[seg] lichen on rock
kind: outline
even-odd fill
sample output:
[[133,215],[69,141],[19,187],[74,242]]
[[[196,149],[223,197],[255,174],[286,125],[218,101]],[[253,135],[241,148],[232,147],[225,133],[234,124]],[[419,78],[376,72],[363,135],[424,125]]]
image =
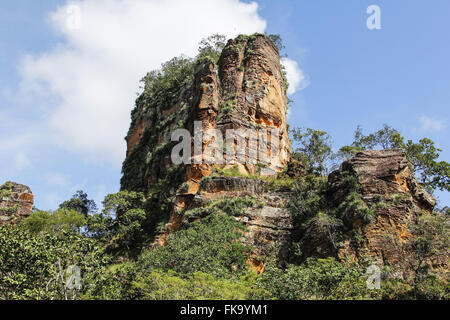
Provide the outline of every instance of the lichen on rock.
[[13,182],[9,181],[4,184],[0,186],[0,225],[6,224],[15,223],[22,220],[30,215],[31,213],[34,202],[34,196],[31,191],[31,189],[27,186]]
[[350,207],[353,211],[347,214],[344,221],[347,230],[353,234],[343,244],[338,253],[342,259],[347,258],[357,260],[366,257],[385,265],[405,266],[405,246],[413,236],[410,231],[410,225],[417,223],[419,217],[423,214],[430,214],[436,204],[435,199],[418,184],[413,174],[404,150],[396,149],[375,151],[366,151],[356,154],[354,158],[343,163],[340,169],[330,174],[328,181],[328,194],[334,207],[338,208],[346,205],[350,192],[344,185],[346,177],[351,176],[355,178],[359,187],[358,191],[361,203],[366,209],[365,214],[372,214],[372,220],[367,222],[356,212],[358,208]]

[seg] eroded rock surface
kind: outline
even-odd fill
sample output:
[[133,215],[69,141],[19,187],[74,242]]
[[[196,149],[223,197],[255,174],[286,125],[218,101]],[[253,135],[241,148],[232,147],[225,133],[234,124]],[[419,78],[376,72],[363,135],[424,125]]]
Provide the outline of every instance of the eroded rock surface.
[[[239,215],[235,216],[236,220],[242,222],[247,226],[247,231],[243,234],[242,242],[255,248],[253,254],[252,263],[256,269],[264,267],[260,263],[260,257],[266,257],[272,255],[278,257],[280,261],[287,261],[288,247],[291,233],[293,229],[293,219],[287,207],[288,205],[289,197],[287,193],[279,192],[271,192],[267,190],[267,182],[260,180],[242,177],[212,177],[202,184],[199,191],[192,202],[190,209],[206,207],[210,204],[223,199],[233,199],[250,197],[254,199],[254,205],[244,209]],[[196,216],[191,216],[187,219],[191,221],[201,218]]]
[[[256,246],[258,253],[269,250],[268,246],[278,242],[285,244],[292,222],[285,205],[286,197],[267,192],[267,185],[264,181],[239,177],[210,177],[215,169],[237,168],[239,175],[257,174],[261,172],[261,161],[265,168],[270,167],[269,173],[275,174],[283,170],[289,161],[291,149],[286,120],[287,108],[286,84],[281,67],[278,49],[267,36],[257,34],[250,36],[241,36],[228,42],[222,53],[218,63],[206,59],[197,65],[192,80],[181,88],[177,95],[172,96],[163,103],[153,103],[158,98],[142,95],[136,102],[136,107],[132,113],[132,123],[126,139],[128,150],[123,166],[122,189],[156,194],[159,199],[174,197],[173,208],[168,222],[154,244],[163,245],[168,234],[181,228],[185,211],[221,198],[245,195],[255,197],[268,204],[260,208],[250,208],[241,216],[235,217],[248,225],[249,230],[242,241]],[[228,129],[234,129],[237,136],[232,142],[234,157],[227,159],[228,153],[224,150],[224,164],[206,162],[194,163],[198,159],[192,138],[192,161],[188,164],[174,165],[171,160],[171,151],[175,144],[171,140],[172,131],[180,128],[188,129],[193,138],[201,130],[216,129],[222,133],[224,143]],[[268,157],[261,159],[257,144],[249,143],[254,137],[246,136],[243,130],[252,129],[261,142],[263,133],[266,138]],[[209,159],[208,148],[215,143],[216,137],[205,136],[202,143],[203,159]],[[238,161],[238,154],[245,151],[247,161]],[[279,147],[277,151],[269,144],[276,141]],[[270,129],[277,129],[275,136],[270,136]],[[195,121],[201,121],[201,127],[195,127]],[[245,143],[244,147],[239,144],[240,137]]]
[[413,237],[409,229],[409,225],[417,222],[418,217],[422,214],[431,213],[437,201],[418,184],[412,172],[411,167],[406,157],[405,151],[394,149],[393,150],[371,151],[360,152],[352,159],[343,163],[340,169],[330,174],[328,182],[328,193],[331,201],[336,208],[347,202],[350,190],[347,185],[350,177],[355,177],[359,186],[359,191],[363,205],[367,207],[367,212],[373,213],[374,220],[367,224],[359,214],[347,215],[344,221],[347,230],[354,232],[339,250],[339,257],[344,258],[350,258],[354,260],[369,257],[385,265],[395,265],[400,266],[405,263],[405,244]]
[[12,223],[15,223],[29,216],[31,213],[34,201],[34,197],[29,187],[24,185],[13,182],[7,182],[0,187],[0,225]]
[[[171,134],[175,129],[182,128],[188,129],[193,137],[195,132],[194,121],[202,121],[202,130],[219,129],[225,142],[227,129],[252,129],[260,135],[267,133],[267,142],[271,141],[268,130],[277,128],[278,151],[267,147],[270,157],[263,159],[258,158],[257,144],[248,143],[249,137],[243,136],[240,132],[236,132],[237,136],[247,140],[245,147],[247,162],[237,161],[237,154],[241,151],[238,144],[239,138],[233,139],[234,159],[226,159],[227,154],[224,150],[224,166],[229,165],[238,166],[241,174],[256,173],[258,169],[258,162],[266,161],[274,173],[281,171],[289,160],[291,145],[288,135],[286,118],[287,108],[286,86],[281,69],[278,50],[269,38],[263,35],[241,36],[228,42],[222,53],[218,65],[211,61],[205,61],[196,67],[192,82],[185,85],[178,96],[162,104],[149,106],[149,102],[144,95],[137,100],[137,105],[132,114],[132,123],[126,139],[128,148],[123,167],[122,190],[147,191],[165,179],[175,180],[180,183],[188,182],[188,193],[194,194],[198,191],[200,180],[212,173],[213,164],[202,163],[174,166],[169,155],[174,145],[171,141]],[[208,147],[214,143],[216,138],[203,136],[203,159],[209,159]],[[198,157],[192,149],[192,159]]]

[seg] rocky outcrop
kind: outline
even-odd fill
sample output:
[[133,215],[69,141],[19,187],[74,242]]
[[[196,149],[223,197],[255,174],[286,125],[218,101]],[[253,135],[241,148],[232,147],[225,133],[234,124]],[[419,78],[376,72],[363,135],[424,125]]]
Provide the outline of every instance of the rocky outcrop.
[[[243,223],[247,226],[247,230],[243,235],[242,242],[254,248],[253,256],[250,262],[254,266],[257,271],[261,271],[264,266],[261,261],[270,255],[275,256],[281,261],[286,261],[288,257],[288,250],[291,233],[293,229],[293,219],[287,207],[289,198],[288,194],[283,192],[272,192],[268,191],[268,185],[266,181],[242,177],[225,177],[213,176],[202,181],[201,187],[191,203],[189,210],[208,207],[212,203],[216,203],[224,199],[252,199],[251,204],[241,212],[235,216],[235,219]],[[201,216],[189,215],[186,220],[191,221],[202,218]]]
[[405,151],[394,149],[393,150],[371,151],[360,152],[352,159],[343,163],[340,169],[330,174],[328,181],[328,193],[330,200],[334,207],[340,209],[348,236],[338,251],[338,255],[344,259],[350,258],[355,260],[367,257],[384,265],[391,265],[402,266],[405,262],[405,244],[413,237],[408,226],[417,222],[418,217],[422,214],[431,213],[436,203],[432,196],[423,189],[416,181],[411,166],[406,157]]
[[13,182],[7,182],[0,187],[0,225],[14,223],[16,223],[29,216],[31,213],[34,201],[34,197],[29,187],[24,185]]
[[[293,223],[285,206],[286,197],[267,192],[267,185],[264,181],[239,177],[210,177],[215,170],[237,169],[239,175],[276,174],[285,168],[290,158],[291,144],[288,134],[286,118],[287,108],[286,83],[281,67],[278,49],[266,35],[257,34],[250,36],[241,36],[227,43],[218,62],[206,59],[196,62],[192,80],[177,89],[175,94],[159,100],[154,96],[146,96],[145,91],[136,102],[136,107],[132,113],[132,123],[126,139],[128,150],[123,166],[122,189],[150,193],[160,199],[174,199],[168,223],[157,239],[154,245],[163,245],[168,234],[182,227],[184,212],[221,198],[234,197],[245,194],[257,198],[266,205],[260,208],[251,208],[236,218],[248,225],[248,231],[242,240],[257,247],[257,254],[267,251],[269,246],[279,242],[284,246]],[[189,162],[176,165],[171,161],[171,152],[174,146],[171,137],[173,130],[184,128],[191,133],[191,157]],[[224,163],[209,162],[211,155],[207,150],[217,142],[218,137],[205,134],[210,129],[215,129],[222,134],[224,143],[228,143],[227,130],[234,129],[236,134],[223,152]],[[202,130],[201,154],[196,153],[194,136]],[[266,151],[268,157],[262,156],[261,150]],[[237,157],[244,154],[244,161]],[[246,130],[253,130],[249,135]],[[255,136],[258,142],[254,145]]]
[[[227,159],[227,152],[223,152],[224,162],[223,166],[238,166],[241,174],[256,173],[259,169],[258,163],[263,163],[271,168],[273,174],[282,170],[288,162],[291,148],[286,121],[287,105],[286,86],[280,64],[278,49],[266,35],[254,35],[242,36],[228,42],[217,64],[213,61],[206,60],[198,63],[192,81],[179,90],[179,94],[162,103],[149,106],[149,99],[144,94],[137,100],[135,109],[132,114],[132,123],[126,139],[128,148],[127,157],[123,165],[123,174],[121,185],[123,190],[148,191],[165,179],[175,180],[181,183],[189,183],[188,193],[194,194],[198,191],[200,181],[203,177],[211,175],[214,164],[207,163],[206,159],[211,156],[208,151],[217,138],[203,135],[202,148],[203,161],[192,147],[192,161],[187,165],[176,166],[172,163],[170,155],[174,145],[171,141],[171,133],[178,128],[188,129],[192,137],[199,130],[218,129],[226,140],[226,130],[253,129],[260,139],[271,129],[277,129],[278,151],[267,145],[268,158],[259,157],[258,145],[250,143],[251,137],[236,133],[237,137],[233,140],[234,158]],[[246,158],[245,164],[237,160],[238,154],[245,151]],[[194,121],[201,121],[201,128],[195,128]],[[244,146],[238,145],[240,137],[246,141]],[[272,142],[272,138],[266,135],[267,142]],[[200,161],[194,163],[195,158]]]

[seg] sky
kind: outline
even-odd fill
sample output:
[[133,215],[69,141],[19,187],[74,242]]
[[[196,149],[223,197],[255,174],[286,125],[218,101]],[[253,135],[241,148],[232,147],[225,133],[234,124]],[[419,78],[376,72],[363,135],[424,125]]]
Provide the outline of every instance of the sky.
[[[122,162],[125,157],[125,137],[130,121],[130,112],[139,91],[139,80],[149,71],[158,68],[161,63],[181,54],[194,57],[200,40],[214,33],[226,34],[230,38],[242,33],[262,32],[280,34],[285,46],[283,63],[288,72],[290,104],[289,121],[290,127],[309,127],[327,131],[332,136],[334,148],[351,143],[356,126],[361,125],[365,133],[370,133],[387,124],[397,129],[408,139],[431,138],[443,151],[440,160],[450,161],[449,123],[450,117],[450,49],[448,15],[450,4],[449,0],[417,1],[346,0],[258,1],[226,0],[169,1],[146,0],[48,0],[44,1],[20,0],[12,1],[0,0],[0,183],[10,180],[29,185],[35,196],[35,206],[41,209],[54,209],[76,191],[82,189],[99,204],[107,193],[119,192]],[[367,9],[371,4],[380,7],[381,29],[369,30]],[[440,206],[450,205],[449,192],[436,192]]]

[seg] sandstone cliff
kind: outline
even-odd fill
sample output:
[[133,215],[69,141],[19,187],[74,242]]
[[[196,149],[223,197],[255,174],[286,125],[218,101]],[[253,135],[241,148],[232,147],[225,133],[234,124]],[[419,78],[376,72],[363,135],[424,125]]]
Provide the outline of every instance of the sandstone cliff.
[[[127,138],[127,157],[123,166],[122,189],[147,191],[165,179],[175,179],[189,184],[188,194],[195,194],[198,190],[201,178],[211,174],[214,164],[199,163],[180,167],[174,166],[170,158],[170,153],[174,145],[171,141],[171,133],[177,128],[187,128],[194,136],[194,121],[202,121],[202,130],[217,129],[225,135],[227,129],[279,129],[279,151],[271,157],[272,163],[267,164],[277,171],[281,171],[288,162],[291,147],[288,135],[286,118],[287,108],[286,86],[281,69],[278,50],[269,38],[263,35],[241,36],[229,42],[222,52],[218,65],[213,61],[206,60],[196,65],[196,69],[192,80],[179,89],[179,94],[161,104],[154,104],[143,95],[137,101],[137,105],[132,114],[132,122]],[[241,173],[257,173],[257,159],[251,159],[244,164],[237,161],[234,165],[238,166]],[[255,154],[254,145],[249,143],[245,146],[247,155]],[[212,141],[205,136],[202,147],[204,151]],[[234,142],[234,148],[238,149],[237,138]]]
[[[185,84],[169,101],[162,103],[154,103],[153,97],[147,99],[144,93],[137,101],[136,107],[132,114],[132,123],[126,139],[128,148],[123,167],[122,189],[147,192],[158,199],[173,199],[169,222],[156,242],[162,245],[167,234],[180,228],[184,212],[220,198],[240,196],[244,194],[258,197],[268,205],[258,209],[249,208],[242,216],[236,218],[245,222],[250,228],[244,240],[250,243],[267,243],[286,242],[287,233],[292,226],[291,219],[285,207],[286,198],[279,195],[268,193],[266,184],[261,180],[227,177],[215,177],[202,186],[202,182],[216,170],[236,169],[240,175],[259,174],[264,169],[270,167],[266,174],[275,174],[283,170],[288,162],[291,149],[291,143],[288,135],[286,118],[287,110],[286,84],[280,64],[280,57],[277,48],[266,35],[254,35],[252,36],[241,36],[227,43],[217,64],[208,59],[196,64],[192,80]],[[269,159],[257,157],[259,145],[250,143],[251,136],[237,137],[231,142],[234,153],[234,159],[227,159],[228,154],[224,152],[224,164],[208,163],[208,161],[193,163],[197,156],[192,146],[192,163],[176,165],[172,163],[170,154],[174,144],[171,140],[171,133],[178,128],[188,129],[192,136],[199,130],[218,129],[225,139],[227,129],[253,129],[260,137],[264,129],[277,129],[275,138],[279,146],[277,150],[268,146]],[[216,137],[204,137],[202,142],[203,158],[207,159],[209,155],[206,151]],[[244,148],[246,158],[244,164],[236,158]],[[201,121],[201,128],[195,128],[194,121]],[[245,146],[239,145],[239,137],[244,140]],[[265,250],[267,246],[258,246]]]
[[0,225],[8,223],[15,223],[29,216],[31,213],[34,201],[34,197],[29,187],[24,185],[13,182],[7,182],[0,187]]
[[[268,174],[302,180],[309,174],[305,164],[298,160],[290,159],[291,147],[286,120],[287,106],[286,85],[277,48],[266,35],[239,36],[229,41],[222,52],[219,60],[201,59],[194,64],[195,69],[185,82],[168,84],[162,92],[157,90],[147,95],[148,87],[137,100],[129,132],[126,138],[128,148],[123,167],[122,190],[140,191],[146,193],[148,211],[157,221],[153,225],[165,225],[155,233],[154,246],[165,245],[168,234],[189,226],[192,221],[200,220],[217,208],[223,211],[230,211],[234,218],[247,226],[247,231],[243,233],[242,241],[254,248],[251,263],[259,273],[264,271],[263,258],[274,254],[282,261],[289,261],[290,247],[294,240],[303,245],[300,251],[304,258],[333,256],[341,260],[376,261],[383,265],[406,267],[406,245],[413,237],[409,226],[417,223],[419,215],[431,213],[437,202],[417,182],[403,150],[364,151],[359,153],[352,159],[344,162],[339,169],[329,175],[326,189],[320,196],[325,201],[324,212],[315,212],[314,222],[300,236],[290,202],[293,192],[292,185],[270,189],[264,175]],[[217,137],[204,136],[200,146],[203,154],[197,154],[195,148],[195,133],[215,128],[225,136],[228,129],[255,129],[261,136],[261,130],[277,129],[275,138],[280,148],[273,150],[265,145],[272,157],[260,159],[257,148],[261,145],[260,139],[256,144],[251,144],[252,136],[241,137],[247,143],[243,146],[238,143],[239,137],[232,139],[233,159],[224,151],[225,163],[220,164],[206,161],[212,156],[205,151],[217,142]],[[186,128],[190,134],[191,156],[188,163],[174,164],[170,154],[176,143],[171,140],[172,131]],[[245,151],[245,162],[237,161],[239,152]],[[229,209],[237,203],[240,210]],[[325,177],[315,177],[326,181]]]
[[[369,257],[383,265],[390,265],[403,266],[407,261],[407,254],[405,246],[413,236],[410,231],[410,227],[417,222],[420,215],[431,213],[436,203],[433,197],[424,190],[417,182],[413,174],[412,168],[406,157],[405,151],[401,150],[362,151],[352,159],[343,163],[340,169],[330,175],[328,181],[328,194],[334,207],[344,207],[347,211],[344,217],[344,224],[347,232],[353,232],[351,237],[347,239],[339,250],[338,254],[341,259],[349,258],[356,260],[365,257]],[[347,186],[350,177],[355,177],[357,184],[358,200],[350,194],[355,190]],[[364,221],[366,217],[356,213],[363,207],[366,216],[370,214],[370,221]],[[346,206],[347,201],[352,201],[358,205]]]

